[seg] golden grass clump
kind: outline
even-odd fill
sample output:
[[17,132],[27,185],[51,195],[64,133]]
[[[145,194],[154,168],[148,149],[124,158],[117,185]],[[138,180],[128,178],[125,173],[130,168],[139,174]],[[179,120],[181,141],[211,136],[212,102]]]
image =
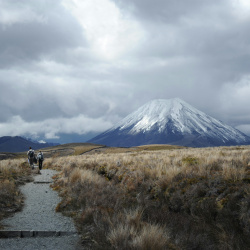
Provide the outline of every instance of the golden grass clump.
[[168,238],[164,229],[157,225],[145,224],[139,229],[134,227],[130,227],[129,225],[120,224],[108,234],[108,238],[110,242],[114,249],[124,250],[129,249],[136,249],[140,250],[149,249],[160,249],[158,250],[168,249]]
[[28,163],[26,159],[14,159],[12,160],[1,160],[0,163],[0,180],[8,179],[13,180],[20,181],[20,178],[26,176],[30,175],[30,169]]
[[147,249],[170,249],[168,246],[168,237],[164,229],[158,225],[147,224],[142,227],[142,228],[132,241],[132,248],[134,249],[138,249],[142,250]]
[[19,185],[31,180],[31,171],[26,159],[16,159],[12,160],[1,160],[0,163],[0,220],[14,212],[20,210],[22,205],[22,200],[23,198],[18,188]]
[[117,223],[113,223],[114,227],[111,228],[107,236],[109,241],[114,249],[142,249],[140,250],[149,249],[168,249],[168,237],[166,231],[166,229],[159,225],[150,224],[143,221],[143,210],[140,208],[136,208],[134,209],[124,210],[123,213],[119,213],[117,216]]

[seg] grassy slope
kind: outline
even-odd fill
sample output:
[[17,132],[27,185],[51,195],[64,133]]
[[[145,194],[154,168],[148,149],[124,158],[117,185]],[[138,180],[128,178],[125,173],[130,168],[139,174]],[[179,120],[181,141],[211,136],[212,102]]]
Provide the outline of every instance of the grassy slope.
[[[64,144],[46,148],[43,148],[42,151],[44,154],[45,158],[56,157],[75,155],[81,155],[87,153],[95,154],[100,153],[110,154],[111,153],[120,153],[137,152],[145,150],[145,151],[171,149],[173,149],[184,148],[179,146],[165,145],[149,145],[141,146],[130,148],[106,147],[105,145],[101,145],[89,143],[70,143],[68,144]],[[21,159],[27,157],[27,152],[21,152],[19,153],[0,153],[0,160],[11,159]],[[38,153],[38,150],[34,151]]]
[[[68,144],[64,144],[46,148],[41,149],[44,154],[45,158],[52,157],[66,156],[73,155],[79,155],[94,149],[97,149],[104,146],[100,145],[88,143],[70,143]],[[27,157],[27,152],[21,152],[19,153],[1,153],[0,156],[0,160],[5,159],[18,159],[22,158]],[[39,150],[34,151],[38,153]]]
[[103,249],[165,249],[248,249],[250,245],[249,239],[250,227],[250,190],[249,186],[250,178],[250,147],[228,147],[197,149],[181,148],[177,149],[169,146],[155,145],[128,149],[106,148],[102,151],[96,151],[79,156],[54,159],[45,163],[63,170],[57,178],[54,188],[59,191],[63,198],[62,202],[58,205],[57,210],[73,216],[86,246]]

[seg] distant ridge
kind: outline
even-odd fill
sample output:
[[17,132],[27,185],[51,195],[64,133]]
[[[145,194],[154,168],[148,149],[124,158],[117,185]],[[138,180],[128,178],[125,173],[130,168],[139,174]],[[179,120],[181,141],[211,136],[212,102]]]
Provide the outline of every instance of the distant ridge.
[[236,129],[200,111],[179,98],[169,99],[159,99],[148,102],[137,110],[126,117],[110,129],[88,141],[89,142],[100,144],[104,144],[108,146],[127,147],[151,144],[165,144],[185,146],[196,147],[219,146],[245,145],[250,144],[250,138]]
[[5,137],[0,137],[0,152],[9,152],[13,153],[20,152],[28,151],[28,150],[30,146],[34,149],[38,149],[52,146],[59,145],[56,143],[41,143],[32,141],[19,136],[13,136],[15,137],[9,136],[3,136]]

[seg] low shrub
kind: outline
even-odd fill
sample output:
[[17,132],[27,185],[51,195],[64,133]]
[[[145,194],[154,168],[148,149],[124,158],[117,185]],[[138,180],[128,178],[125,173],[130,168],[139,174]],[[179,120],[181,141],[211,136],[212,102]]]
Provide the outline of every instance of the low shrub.
[[24,198],[18,189],[19,185],[24,184],[24,183],[32,180],[30,168],[26,160],[19,159],[17,160],[4,160],[0,161],[0,220],[10,215],[15,212],[20,210],[23,204],[23,200]]
[[83,243],[93,249],[246,249],[250,246],[249,237],[249,212],[250,202],[249,177],[250,147],[244,147],[240,149],[222,147],[220,148],[194,149],[181,149],[110,154],[87,155],[54,159],[51,166],[61,166],[62,173],[55,180],[54,188],[60,191],[62,200],[57,209],[73,217],[82,236]]

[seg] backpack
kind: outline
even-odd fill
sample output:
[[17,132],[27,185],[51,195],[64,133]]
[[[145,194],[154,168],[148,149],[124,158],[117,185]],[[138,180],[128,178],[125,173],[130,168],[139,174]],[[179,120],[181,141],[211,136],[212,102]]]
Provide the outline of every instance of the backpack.
[[29,153],[29,157],[32,158],[34,157],[34,151],[32,149]]
[[38,157],[42,162],[44,159],[44,157],[42,153],[39,153]]

